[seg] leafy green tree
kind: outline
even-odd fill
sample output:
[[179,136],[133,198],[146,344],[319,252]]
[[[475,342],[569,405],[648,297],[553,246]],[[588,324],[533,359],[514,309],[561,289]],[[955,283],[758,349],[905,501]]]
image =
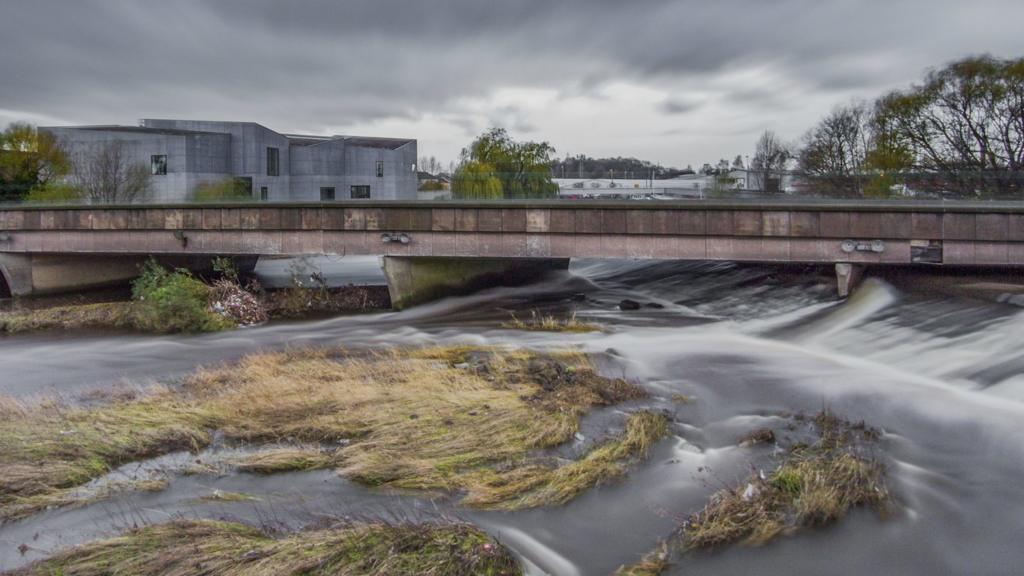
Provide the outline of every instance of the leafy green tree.
[[66,155],[54,137],[46,132],[40,133],[34,126],[24,123],[11,123],[0,135],[0,201],[12,201],[21,200],[33,190],[46,188],[56,184],[58,180],[69,172],[70,164]]
[[[557,196],[557,187],[551,180],[550,170],[551,156],[556,150],[546,142],[517,142],[502,128],[491,128],[483,133],[466,149],[462,151],[460,162],[453,179],[452,189],[454,198],[551,198]],[[492,180],[498,180],[497,188]]]
[[471,160],[462,163],[456,171],[452,183],[453,197],[461,199],[500,199],[504,198],[502,182],[497,176],[493,166],[477,161]]

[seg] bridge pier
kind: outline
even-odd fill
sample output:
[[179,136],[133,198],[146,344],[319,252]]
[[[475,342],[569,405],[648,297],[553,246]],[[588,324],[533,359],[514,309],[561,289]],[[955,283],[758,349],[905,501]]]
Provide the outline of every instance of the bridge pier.
[[568,269],[569,259],[448,257],[407,257],[385,256],[383,264],[383,269],[388,286],[393,308],[400,309],[449,296],[467,294],[487,287],[523,285],[537,279],[552,271]]
[[0,253],[0,298],[7,297],[29,295],[32,291],[32,255]]
[[859,283],[862,277],[865,266],[861,264],[843,263],[837,263],[835,266],[837,281],[837,290],[839,298],[847,298]]

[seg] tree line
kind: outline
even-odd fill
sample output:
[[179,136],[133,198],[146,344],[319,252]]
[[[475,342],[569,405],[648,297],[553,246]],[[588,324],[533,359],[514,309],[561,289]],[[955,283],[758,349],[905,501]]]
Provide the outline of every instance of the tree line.
[[928,74],[923,83],[885,94],[872,103],[856,102],[836,108],[807,133],[794,158],[809,190],[828,196],[879,197],[911,193],[966,199],[1020,199],[1024,181],[1024,58],[1013,60],[984,56],[965,58]]
[[552,176],[558,178],[611,179],[663,179],[676,177],[682,175],[695,173],[692,167],[680,168],[662,166],[652,162],[631,157],[594,158],[583,155],[577,156],[567,156],[563,159],[555,159],[550,163]]

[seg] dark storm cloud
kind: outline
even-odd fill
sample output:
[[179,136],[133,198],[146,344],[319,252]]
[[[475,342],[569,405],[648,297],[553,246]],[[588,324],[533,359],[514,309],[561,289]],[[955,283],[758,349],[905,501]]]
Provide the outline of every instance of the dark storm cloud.
[[[145,115],[255,119],[282,130],[314,130],[372,119],[417,118],[430,112],[469,129],[477,121],[460,118],[458,100],[485,97],[501,87],[543,87],[565,95],[601,96],[601,87],[613,81],[655,86],[684,81],[697,88],[713,85],[731,71],[764,65],[787,73],[786,81],[820,92],[864,91],[919,77],[923,68],[967,53],[1019,51],[1017,24],[1024,13],[1018,0],[864,0],[667,0],[491,1],[327,0],[286,2],[275,0],[0,0],[0,108],[84,122],[128,121]],[[734,95],[737,105],[772,107],[773,89],[757,85],[756,77]],[[524,129],[544,130],[524,114],[490,111],[483,114]],[[688,112],[695,105],[686,99],[668,99],[659,109],[666,116]]]

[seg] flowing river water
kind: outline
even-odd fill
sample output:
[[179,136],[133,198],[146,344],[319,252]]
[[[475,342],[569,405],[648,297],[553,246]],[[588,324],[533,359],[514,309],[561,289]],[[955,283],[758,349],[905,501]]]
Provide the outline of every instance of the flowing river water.
[[[138,525],[181,517],[226,518],[297,529],[327,517],[414,519],[449,517],[469,520],[511,547],[530,574],[604,575],[652,550],[718,489],[741,482],[753,469],[770,464],[771,446],[740,447],[739,439],[754,428],[781,428],[789,415],[829,409],[852,421],[863,420],[883,432],[878,448],[898,504],[887,518],[859,510],[832,527],[781,539],[759,548],[732,547],[720,552],[679,557],[669,574],[1017,574],[1024,564],[1024,308],[926,288],[913,274],[868,280],[849,301],[837,301],[828,278],[803,271],[717,263],[583,261],[539,284],[450,299],[400,312],[283,323],[202,336],[145,336],[117,333],[27,335],[0,339],[0,394],[23,399],[55,395],[79,402],[95,389],[176,382],[198,366],[221,363],[260,350],[309,345],[372,347],[457,343],[518,345],[540,349],[578,347],[596,355],[603,370],[636,380],[652,392],[651,400],[594,412],[585,419],[578,441],[563,450],[575,454],[623,424],[625,411],[642,406],[666,410],[672,415],[671,434],[623,479],[591,490],[564,506],[517,512],[481,512],[458,507],[449,500],[363,488],[326,471],[275,475],[175,476],[161,493],[128,492],[82,508],[53,510],[0,527],[0,571],[14,568],[55,550]],[[522,332],[501,328],[512,312],[522,318],[534,310],[603,324],[605,332],[585,334]],[[380,279],[373,260],[326,262],[329,278],[341,282],[372,282]],[[258,502],[205,502],[196,498],[213,490],[243,492],[260,498]],[[266,281],[281,276],[289,266],[279,261],[260,264]],[[131,475],[187,454],[127,467],[118,473]],[[629,312],[617,309],[624,297],[652,306]],[[694,399],[686,404],[674,401],[680,394]]]

